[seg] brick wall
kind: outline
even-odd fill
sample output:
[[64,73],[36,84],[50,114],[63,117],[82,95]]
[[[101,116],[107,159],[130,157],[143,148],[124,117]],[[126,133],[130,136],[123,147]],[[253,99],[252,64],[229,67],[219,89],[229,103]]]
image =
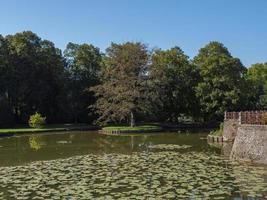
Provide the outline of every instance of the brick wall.
[[260,125],[265,125],[264,119],[263,118],[263,114],[267,112],[267,111],[245,111],[241,112],[225,112],[225,115],[224,120],[238,120],[239,124],[243,124]]

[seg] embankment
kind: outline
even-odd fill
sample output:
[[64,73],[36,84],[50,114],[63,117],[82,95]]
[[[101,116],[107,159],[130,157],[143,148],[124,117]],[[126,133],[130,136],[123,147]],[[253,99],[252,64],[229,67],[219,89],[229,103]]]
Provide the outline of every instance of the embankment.
[[233,159],[247,161],[258,163],[267,164],[267,126],[265,125],[241,125],[240,127],[239,125],[231,153],[231,158]]

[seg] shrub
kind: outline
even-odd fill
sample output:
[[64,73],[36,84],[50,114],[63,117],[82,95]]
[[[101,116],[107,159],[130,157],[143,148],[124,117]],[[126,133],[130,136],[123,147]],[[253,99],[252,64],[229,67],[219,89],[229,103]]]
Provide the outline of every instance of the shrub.
[[46,122],[46,117],[42,117],[42,115],[36,112],[35,114],[30,116],[29,122],[29,126],[33,128],[41,128]]
[[264,112],[262,116],[264,124],[267,124],[267,112],[266,112],[265,113]]
[[210,135],[219,136],[223,136],[223,123],[220,123],[220,128],[216,130],[211,131],[209,134]]

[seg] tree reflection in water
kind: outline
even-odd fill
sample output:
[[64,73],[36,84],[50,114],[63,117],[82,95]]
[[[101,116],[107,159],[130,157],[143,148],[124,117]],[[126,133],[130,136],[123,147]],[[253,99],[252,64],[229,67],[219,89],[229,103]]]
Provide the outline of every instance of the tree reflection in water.
[[46,145],[46,143],[45,143],[43,135],[37,134],[38,135],[33,135],[29,136],[29,144],[31,149],[36,150],[36,151],[41,149],[42,147]]

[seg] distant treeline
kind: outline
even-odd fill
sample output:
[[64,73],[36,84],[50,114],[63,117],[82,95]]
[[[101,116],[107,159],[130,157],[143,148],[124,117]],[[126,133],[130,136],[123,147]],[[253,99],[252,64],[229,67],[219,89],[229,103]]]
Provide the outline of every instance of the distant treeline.
[[177,122],[182,121],[216,121],[222,118],[224,111],[255,110],[267,109],[267,63],[254,64],[248,70],[238,58],[233,57],[225,46],[218,42],[211,42],[199,50],[198,54],[191,61],[177,45],[168,50],[156,49],[151,50],[144,44],[137,42],[129,42],[121,44],[112,43],[104,54],[96,47],[90,44],[80,44],[68,43],[63,52],[50,41],[42,39],[31,31],[27,31],[4,37],[0,35],[0,126],[10,126],[14,124],[27,122],[31,114],[38,112],[47,117],[48,123],[84,122],[91,123],[95,121],[103,124],[110,123],[119,123],[141,121]]

